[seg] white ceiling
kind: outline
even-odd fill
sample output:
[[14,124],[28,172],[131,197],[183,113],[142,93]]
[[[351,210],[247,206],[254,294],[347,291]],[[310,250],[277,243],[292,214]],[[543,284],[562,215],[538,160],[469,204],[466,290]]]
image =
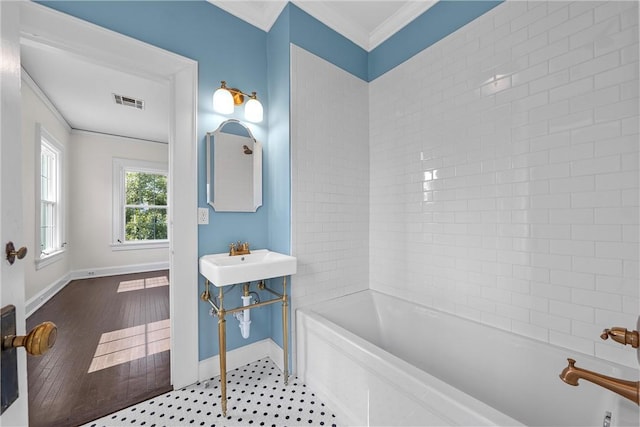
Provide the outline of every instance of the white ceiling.
[[[43,43],[23,38],[21,45],[21,65],[72,128],[160,142],[168,143],[169,89],[168,81],[155,80],[133,74],[118,68],[96,63],[89,59]],[[114,94],[144,100],[144,110],[116,104]]]
[[[168,81],[134,73],[112,64],[100,63],[41,39],[37,33],[37,24],[34,29],[23,33],[21,48],[22,66],[67,122],[71,128],[161,142],[168,142],[169,88]],[[294,4],[366,50],[370,51],[434,4],[435,0],[415,0],[411,1],[389,0],[358,1],[348,0],[293,0]],[[207,0],[215,5],[259,28],[268,31],[286,4],[284,0]],[[141,110],[116,104],[112,94],[145,100],[145,109]],[[40,28],[47,24],[40,23]]]

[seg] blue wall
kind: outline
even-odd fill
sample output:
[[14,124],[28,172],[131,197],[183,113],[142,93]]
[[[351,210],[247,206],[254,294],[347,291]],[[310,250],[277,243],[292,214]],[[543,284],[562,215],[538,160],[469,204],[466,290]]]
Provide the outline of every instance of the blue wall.
[[[240,240],[250,242],[253,248],[265,248],[290,254],[291,228],[290,206],[291,184],[289,118],[290,82],[290,43],[295,44],[366,81],[371,81],[497,5],[502,1],[441,1],[369,53],[289,2],[268,33],[253,26],[202,0],[193,1],[43,1],[43,5],[198,61],[198,205],[205,208],[205,133],[215,130],[222,121],[232,117],[242,120],[243,108],[237,108],[233,115],[222,116],[212,111],[212,95],[222,79],[246,92],[256,91],[265,108],[265,119],[262,123],[249,125],[257,139],[263,142],[263,206],[255,213],[231,213],[210,211],[210,225],[199,225],[198,255],[227,251],[229,242]],[[282,346],[281,309],[279,304],[252,310],[251,338],[243,340],[233,318],[227,324],[227,346],[229,350],[270,337]],[[203,360],[217,354],[217,319],[208,315],[209,305],[202,303],[199,307],[199,358]],[[225,295],[226,301],[240,301],[240,286]],[[281,282],[279,278],[269,282],[272,289],[281,289]],[[270,294],[262,293],[261,299],[270,299]],[[200,290],[204,289],[204,279],[200,277]],[[295,285],[287,289],[295,291]]]
[[438,2],[425,12],[416,18],[410,23],[371,51],[368,57],[368,80],[371,81],[405,61],[493,8],[503,1],[472,0],[468,1],[449,0]]
[[[290,127],[289,112],[290,90],[290,33],[289,26],[290,14],[288,6],[283,11],[270,30],[267,37],[267,57],[268,83],[270,96],[269,101],[269,141],[268,148],[265,154],[269,159],[266,163],[267,189],[267,196],[272,202],[267,209],[269,222],[268,235],[268,242],[270,249],[285,253],[290,253],[291,230],[290,211],[291,184],[290,179],[291,170],[290,165]],[[276,343],[283,347],[281,304],[274,304],[268,307],[271,313],[271,323],[272,337]],[[281,280],[269,280],[269,286],[273,289],[282,290]],[[292,288],[288,286],[289,294]]]
[[[206,132],[215,130],[222,121],[231,117],[243,120],[243,108],[237,108],[233,115],[222,116],[212,111],[212,95],[222,79],[244,91],[256,91],[263,105],[269,106],[267,82],[267,33],[204,1],[117,1],[53,1],[41,3],[49,7],[198,61],[198,205],[206,208],[205,149]],[[230,242],[240,240],[250,242],[254,248],[268,248],[268,214],[271,199],[267,196],[256,213],[231,213],[210,211],[210,225],[199,225],[198,254],[225,252]],[[230,350],[271,336],[271,317],[269,306],[252,310],[251,337],[245,341],[241,336],[236,321],[230,317],[227,326],[227,346]],[[202,302],[199,306],[199,356],[201,361],[218,353],[217,332],[217,319],[208,315],[209,305]],[[262,123],[249,125],[257,139],[263,141],[268,153],[267,129],[270,118],[270,109],[265,107],[265,119]],[[240,302],[240,286],[225,296],[226,300]],[[264,192],[270,195],[269,184],[266,180]],[[200,290],[204,289],[204,279],[200,277]],[[270,298],[266,292],[261,298]]]
[[367,80],[368,73],[367,52],[351,41],[333,30],[296,6],[289,2],[288,7],[290,15],[290,37],[291,42],[362,79]]

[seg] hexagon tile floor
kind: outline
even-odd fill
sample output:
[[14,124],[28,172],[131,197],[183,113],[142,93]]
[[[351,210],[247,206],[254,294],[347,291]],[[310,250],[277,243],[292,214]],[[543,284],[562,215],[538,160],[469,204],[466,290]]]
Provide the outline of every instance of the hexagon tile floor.
[[228,372],[227,377],[227,418],[222,417],[220,409],[220,386],[218,377],[167,393],[86,424],[85,427],[130,426],[254,426],[336,426],[339,420],[306,386],[295,377],[290,377],[288,386],[284,386],[281,372],[270,358],[265,358]]

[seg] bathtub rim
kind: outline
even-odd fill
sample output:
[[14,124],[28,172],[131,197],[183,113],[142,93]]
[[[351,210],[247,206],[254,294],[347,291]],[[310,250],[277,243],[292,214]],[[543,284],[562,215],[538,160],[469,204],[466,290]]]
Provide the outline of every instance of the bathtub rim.
[[[360,295],[370,294],[373,298],[377,293],[382,297],[388,297],[413,307],[417,307],[425,312],[443,316],[451,316],[456,319],[476,326],[488,328],[497,332],[505,334],[530,345],[545,347],[544,351],[577,354],[588,368],[588,364],[594,364],[608,371],[602,373],[609,375],[635,376],[638,370],[622,364],[604,359],[572,349],[560,346],[488,324],[481,323],[472,319],[463,317],[457,314],[445,311],[412,301],[374,289],[364,289],[316,303],[307,305],[296,309],[296,320],[297,328],[301,327],[298,323],[300,318],[299,313],[310,318],[327,330],[337,329],[336,336],[341,334],[354,341],[349,341],[362,350],[368,351],[369,346],[398,362],[418,376],[425,373],[430,381],[434,380],[493,410],[512,421],[501,425],[524,425],[522,421],[514,418],[467,393],[446,383],[434,376],[384,349],[376,345],[334,322],[325,316],[324,312],[331,309],[330,305],[344,298],[356,298]],[[618,404],[613,402],[625,400],[612,393],[608,399],[613,409],[620,409]],[[306,368],[301,356],[302,352],[298,350],[299,373],[302,374]],[[335,403],[333,399],[325,395],[328,402]],[[617,411],[614,410],[614,417],[618,416]],[[563,366],[558,366],[558,373]],[[340,406],[338,401],[334,407]],[[615,421],[612,425],[619,425]],[[300,344],[296,343],[296,348]]]
[[[566,352],[577,355],[574,359],[578,360],[584,358],[592,362],[605,365],[610,369],[607,375],[615,375],[622,374],[633,371],[640,374],[640,366],[636,368],[588,354],[576,349],[565,347],[505,329],[500,328],[490,324],[478,322],[477,320],[446,311],[418,302],[413,301],[375,289],[365,289],[334,297],[329,299],[300,307],[296,309],[296,313],[299,311],[313,311],[337,327],[349,332],[351,332],[323,316],[323,311],[315,309],[318,306],[324,306],[331,303],[334,303],[343,298],[349,297],[354,298],[359,294],[367,294],[365,293],[377,294],[411,305],[427,312],[435,312],[435,314],[445,316],[451,316],[456,319],[505,333],[511,336],[516,340],[520,339],[529,342],[546,346],[553,350],[561,352]],[[637,351],[639,366],[640,364],[640,347]],[[640,328],[640,316],[638,316],[637,328]]]
[[[343,344],[352,345],[362,352],[359,358],[350,353],[345,355],[358,364],[366,357],[373,357],[375,363],[386,365],[390,370],[376,370],[365,365],[365,369],[373,375],[383,377],[392,383],[402,377],[403,392],[414,401],[420,404],[427,405],[431,408],[446,406],[450,410],[444,411],[434,408],[434,413],[440,418],[450,421],[452,425],[525,426],[522,422],[498,410],[461,390],[426,372],[395,355],[338,325],[315,311],[302,308],[295,310],[303,316],[296,316],[296,322],[299,330],[308,330],[303,324],[308,319],[321,329],[321,332],[335,334]],[[307,383],[316,390],[321,389],[321,397],[330,404],[332,408],[338,408],[338,415],[349,420],[351,425],[358,425],[348,408],[344,408],[340,401],[332,397],[328,391],[314,383]],[[306,371],[306,362],[300,356],[303,352],[299,350],[298,373],[307,384]],[[462,412],[473,414],[475,424],[465,424],[466,416],[461,416]],[[329,345],[341,353],[345,353],[340,346],[319,336]],[[302,345],[303,340],[299,339],[297,345]],[[398,376],[393,376],[390,371],[395,372]],[[455,413],[455,407],[461,411]],[[394,388],[400,389],[399,385]],[[420,397],[415,396],[420,393]]]

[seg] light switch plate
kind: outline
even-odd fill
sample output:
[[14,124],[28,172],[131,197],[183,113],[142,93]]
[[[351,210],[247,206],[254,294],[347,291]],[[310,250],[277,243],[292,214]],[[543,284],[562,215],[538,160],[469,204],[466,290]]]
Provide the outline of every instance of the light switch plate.
[[207,208],[200,208],[199,206],[198,211],[198,224],[209,224],[209,209]]

